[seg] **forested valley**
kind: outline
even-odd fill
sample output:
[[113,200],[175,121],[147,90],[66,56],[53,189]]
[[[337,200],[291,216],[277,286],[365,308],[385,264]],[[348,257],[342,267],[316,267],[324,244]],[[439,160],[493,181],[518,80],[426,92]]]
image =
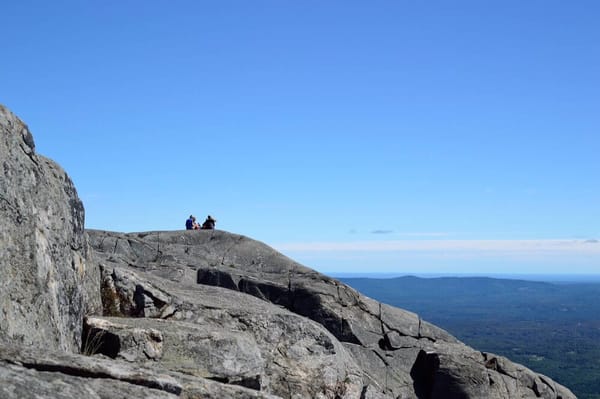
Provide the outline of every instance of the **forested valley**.
[[485,352],[490,352],[505,356],[553,379],[569,388],[581,399],[600,399],[600,295],[600,283],[551,283],[477,277],[422,278],[408,276],[388,279],[356,278],[339,278],[344,282],[366,295],[383,302],[415,312],[424,319],[446,330],[468,345]]

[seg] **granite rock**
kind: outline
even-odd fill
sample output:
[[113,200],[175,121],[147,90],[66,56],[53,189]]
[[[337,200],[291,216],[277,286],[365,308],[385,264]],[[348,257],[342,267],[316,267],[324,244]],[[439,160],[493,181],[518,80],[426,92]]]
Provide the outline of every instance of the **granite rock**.
[[0,239],[0,314],[0,341],[72,351],[80,349],[83,314],[97,312],[100,306],[98,269],[87,263],[88,249],[84,227],[84,210],[71,179],[59,165],[36,153],[33,138],[27,126],[6,108],[0,105]]
[[[362,396],[404,398],[484,398],[541,397],[551,399],[574,397],[570,391],[546,377],[494,355],[478,351],[465,345],[443,330],[423,320],[416,314],[380,303],[359,293],[340,282],[301,265],[262,243],[243,236],[222,231],[184,231],[132,233],[128,234],[89,230],[88,234],[95,259],[112,276],[106,286],[115,287],[114,293],[128,293],[106,295],[119,300],[112,308],[128,309],[130,315],[148,314],[158,318],[162,314],[180,315],[181,294],[163,295],[168,291],[161,284],[148,285],[149,281],[168,281],[181,287],[202,286],[219,287],[231,293],[219,292],[219,306],[230,307],[224,303],[249,302],[238,295],[245,294],[320,324],[344,346],[362,372]],[[134,273],[145,276],[137,283],[126,273]],[[252,307],[264,307],[254,300]],[[203,318],[204,324],[215,321]],[[494,368],[490,364],[503,365]]]
[[0,398],[203,398],[434,399],[525,398],[570,399],[575,397],[567,388],[508,359],[468,347],[443,330],[421,319],[417,314],[376,302],[338,281],[295,262],[262,243],[240,235],[217,230],[124,233],[84,230],[84,210],[69,176],[55,163],[35,153],[34,139],[26,125],[0,105],[0,273]]

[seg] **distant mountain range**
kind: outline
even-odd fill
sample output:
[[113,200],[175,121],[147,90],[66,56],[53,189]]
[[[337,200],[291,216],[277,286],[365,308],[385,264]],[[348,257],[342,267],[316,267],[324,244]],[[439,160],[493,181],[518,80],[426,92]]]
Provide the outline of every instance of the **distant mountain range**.
[[361,278],[386,279],[410,276],[424,278],[441,278],[446,277],[469,278],[486,277],[498,279],[533,281],[555,283],[563,284],[564,283],[600,283],[600,273],[594,274],[568,274],[564,273],[558,274],[521,273],[517,274],[505,273],[412,273],[408,272],[400,273],[384,273],[386,272],[370,273],[359,272],[345,273],[334,272],[332,273],[324,273],[330,275],[335,278]]

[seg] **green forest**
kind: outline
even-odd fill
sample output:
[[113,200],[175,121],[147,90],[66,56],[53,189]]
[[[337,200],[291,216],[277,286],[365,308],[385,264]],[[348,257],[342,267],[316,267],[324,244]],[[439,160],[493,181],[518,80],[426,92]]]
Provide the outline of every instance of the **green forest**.
[[391,279],[349,278],[339,279],[366,295],[379,301],[417,313],[424,319],[446,330],[462,341],[478,350],[500,354],[550,377],[572,390],[579,399],[600,399],[600,295],[600,283],[574,283],[566,284],[474,277],[417,278],[409,276]]

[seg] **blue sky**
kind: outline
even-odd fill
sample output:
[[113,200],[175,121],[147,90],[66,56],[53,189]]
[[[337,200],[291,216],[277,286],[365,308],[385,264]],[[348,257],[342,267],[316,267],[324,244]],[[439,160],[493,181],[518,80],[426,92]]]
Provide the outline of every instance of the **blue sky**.
[[39,152],[59,162],[72,177],[86,208],[86,227],[128,232],[181,229],[190,212],[202,219],[209,213],[218,219],[217,227],[264,241],[304,264],[325,272],[542,273],[600,273],[600,176],[600,126],[600,4],[595,1],[261,1],[22,1],[3,4],[0,101],[30,125]]

